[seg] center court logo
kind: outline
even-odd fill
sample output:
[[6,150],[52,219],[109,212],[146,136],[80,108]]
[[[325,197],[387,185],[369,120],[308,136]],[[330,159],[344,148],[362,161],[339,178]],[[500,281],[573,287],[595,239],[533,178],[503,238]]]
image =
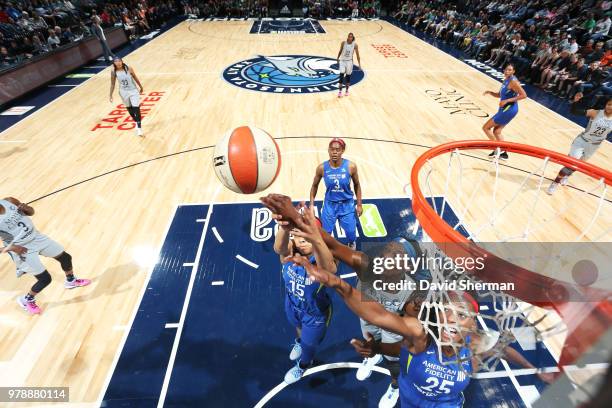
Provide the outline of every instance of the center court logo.
[[[334,91],[338,89],[338,64],[336,60],[324,57],[297,55],[280,55],[276,56],[261,56],[238,62],[230,66],[223,71],[223,78],[233,85],[243,88],[262,92],[275,93],[287,93],[291,94],[300,93],[313,93]],[[351,85],[358,83],[365,77],[362,70],[355,68],[351,77]]]

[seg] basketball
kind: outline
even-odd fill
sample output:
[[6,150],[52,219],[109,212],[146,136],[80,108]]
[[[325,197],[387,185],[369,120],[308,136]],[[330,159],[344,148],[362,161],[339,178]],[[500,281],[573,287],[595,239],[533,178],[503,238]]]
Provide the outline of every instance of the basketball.
[[216,176],[225,187],[237,193],[252,194],[266,189],[274,182],[280,170],[281,164],[281,156],[278,146],[272,137],[265,131],[259,128],[251,126],[242,126],[228,132],[216,145],[213,157],[213,164]]

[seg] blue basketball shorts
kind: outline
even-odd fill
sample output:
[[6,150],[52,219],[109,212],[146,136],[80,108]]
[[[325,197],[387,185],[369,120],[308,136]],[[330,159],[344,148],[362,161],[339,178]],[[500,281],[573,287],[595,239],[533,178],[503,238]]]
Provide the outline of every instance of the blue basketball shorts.
[[349,244],[356,240],[356,221],[355,206],[354,199],[336,202],[332,201],[325,201],[323,207],[321,218],[322,226],[325,231],[329,233],[333,231],[336,221],[339,221],[340,226],[343,228],[346,234],[346,239]]
[[512,104],[507,104],[499,109],[497,113],[493,116],[492,120],[498,125],[507,125],[518,113],[518,103]]

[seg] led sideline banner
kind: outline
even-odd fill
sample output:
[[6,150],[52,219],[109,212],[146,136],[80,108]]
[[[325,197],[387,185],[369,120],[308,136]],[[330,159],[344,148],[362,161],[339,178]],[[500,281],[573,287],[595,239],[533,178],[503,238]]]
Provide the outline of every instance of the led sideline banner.
[[[5,104],[44,84],[49,82],[102,55],[101,45],[94,35],[84,40],[65,46],[6,71],[0,73],[0,106]],[[122,28],[115,27],[104,31],[110,48],[114,48],[123,44],[128,41]]]

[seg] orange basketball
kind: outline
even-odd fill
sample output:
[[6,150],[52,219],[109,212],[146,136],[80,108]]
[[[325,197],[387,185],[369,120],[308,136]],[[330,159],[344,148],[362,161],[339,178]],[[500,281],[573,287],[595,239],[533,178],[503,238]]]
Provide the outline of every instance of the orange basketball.
[[225,187],[237,193],[250,194],[261,191],[269,187],[275,180],[280,170],[281,164],[281,156],[278,146],[272,137],[264,130],[251,126],[241,126],[227,133],[216,145],[213,157],[213,165],[217,177]]

